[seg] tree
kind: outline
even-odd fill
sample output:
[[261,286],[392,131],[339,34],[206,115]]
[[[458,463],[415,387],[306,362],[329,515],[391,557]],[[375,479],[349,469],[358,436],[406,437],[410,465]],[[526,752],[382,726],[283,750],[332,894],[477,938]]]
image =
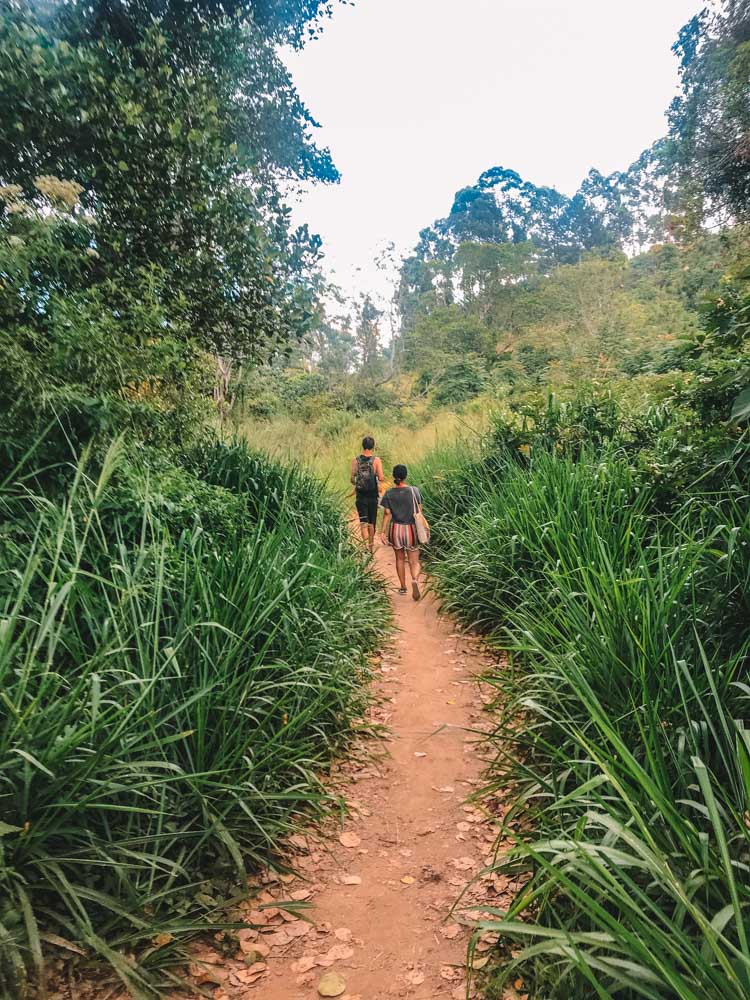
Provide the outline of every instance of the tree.
[[355,343],[362,373],[374,373],[378,368],[381,360],[379,320],[382,316],[382,311],[375,306],[370,296],[367,294],[362,296],[357,308],[355,334]]
[[91,216],[92,242],[100,256],[90,282],[125,281],[144,267],[158,267],[164,274],[164,308],[209,352],[226,357],[258,359],[283,349],[305,331],[315,314],[308,272],[318,253],[318,241],[304,229],[292,234],[278,183],[293,178],[337,179],[328,151],[317,149],[311,139],[312,122],[275,51],[275,42],[288,36],[300,42],[305,17],[318,17],[329,5],[280,3],[261,5],[259,22],[253,5],[147,0],[132,3],[71,1],[39,20],[30,5],[15,0],[0,22],[0,83],[6,98],[0,107],[0,178],[33,195],[34,177],[52,175],[80,184],[82,210]]
[[699,221],[704,218],[728,222],[734,217],[747,219],[750,206],[750,8],[744,0],[719,0],[685,24],[673,49],[680,59],[681,93],[673,102],[669,112],[671,155],[680,172],[685,202]]
[[[457,191],[449,216],[435,223],[433,229],[452,248],[465,242],[497,243],[521,243],[532,242],[541,249],[554,261],[568,261],[577,259],[582,251],[599,246],[611,246],[613,241],[595,206],[580,196],[568,197],[550,187],[539,187],[528,181],[524,181],[517,172],[498,166],[485,171],[474,185]],[[429,238],[419,241],[425,255],[429,253]]]

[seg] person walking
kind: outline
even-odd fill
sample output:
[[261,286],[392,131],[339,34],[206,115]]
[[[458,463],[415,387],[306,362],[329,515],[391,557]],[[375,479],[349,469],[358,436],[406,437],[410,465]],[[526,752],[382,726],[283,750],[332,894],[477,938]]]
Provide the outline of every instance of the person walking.
[[384,478],[381,459],[374,454],[375,442],[373,436],[365,436],[362,441],[362,453],[352,460],[350,481],[353,485],[356,496],[356,506],[363,541],[368,545],[371,553],[374,551],[374,546],[380,490]]
[[413,599],[418,601],[421,595],[418,579],[420,574],[419,543],[417,534],[416,515],[422,513],[422,497],[419,488],[407,485],[408,471],[406,465],[400,464],[393,468],[394,487],[386,491],[381,501],[384,512],[381,539],[384,544],[388,544],[394,549],[397,573],[400,584],[399,594],[406,594],[406,562],[409,566]]

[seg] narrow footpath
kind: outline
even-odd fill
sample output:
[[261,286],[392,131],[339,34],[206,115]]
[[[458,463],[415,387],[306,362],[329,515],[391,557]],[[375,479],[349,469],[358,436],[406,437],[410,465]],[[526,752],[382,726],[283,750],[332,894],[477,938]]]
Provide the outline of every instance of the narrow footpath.
[[[343,761],[334,774],[334,787],[346,800],[350,811],[341,823],[290,838],[291,860],[300,877],[267,875],[252,918],[260,928],[239,932],[243,954],[223,966],[214,1000],[312,1000],[320,996],[339,996],[349,1000],[466,998],[466,950],[471,921],[480,916],[482,905],[507,906],[512,888],[502,876],[483,875],[462,899],[459,910],[451,910],[467,884],[492,859],[497,827],[480,809],[464,802],[479,782],[482,764],[478,732],[487,724],[477,680],[487,662],[481,649],[439,614],[429,594],[418,602],[396,593],[397,583],[391,550],[378,546],[375,563],[392,589],[397,628],[377,667],[376,698],[371,719],[387,729],[380,751],[373,758],[370,740],[359,759]],[[495,939],[486,934],[473,961],[480,968]],[[274,906],[290,899],[308,908],[295,914]]]

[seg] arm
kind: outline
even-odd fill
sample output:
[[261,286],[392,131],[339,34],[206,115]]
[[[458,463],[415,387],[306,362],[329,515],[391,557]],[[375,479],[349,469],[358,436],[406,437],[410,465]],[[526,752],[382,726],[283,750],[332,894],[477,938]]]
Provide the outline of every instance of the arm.
[[384,508],[384,515],[382,524],[381,529],[381,540],[384,544],[388,544],[388,526],[392,515],[390,510]]
[[381,458],[377,457],[374,462],[374,469],[378,482],[378,489],[380,493],[383,485],[384,475]]
[[356,458],[353,458],[351,463],[350,482],[353,486],[356,482],[357,464]]

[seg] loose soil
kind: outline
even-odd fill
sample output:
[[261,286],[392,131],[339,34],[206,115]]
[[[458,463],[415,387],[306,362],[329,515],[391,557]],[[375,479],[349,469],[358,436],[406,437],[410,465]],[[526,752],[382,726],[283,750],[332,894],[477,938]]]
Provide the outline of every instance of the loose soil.
[[[486,724],[479,679],[488,661],[475,642],[461,635],[450,621],[440,616],[429,593],[418,602],[398,594],[392,550],[378,547],[376,565],[392,589],[397,630],[376,667],[376,699],[370,719],[385,726],[382,754],[373,756],[372,745],[337,767],[332,786],[346,799],[349,811],[342,822],[290,838],[291,864],[298,876],[268,873],[250,916],[258,929],[239,932],[242,953],[222,959],[209,949],[196,956],[208,965],[192,965],[196,979],[219,984],[213,1000],[313,1000],[323,994],[353,1000],[466,998],[467,942],[482,905],[507,906],[514,887],[505,878],[485,873],[453,909],[466,884],[492,860],[498,828],[482,809],[465,802],[481,781],[481,731]],[[495,938],[485,934],[474,959],[480,967]],[[296,913],[277,907],[290,901],[308,908]]]

